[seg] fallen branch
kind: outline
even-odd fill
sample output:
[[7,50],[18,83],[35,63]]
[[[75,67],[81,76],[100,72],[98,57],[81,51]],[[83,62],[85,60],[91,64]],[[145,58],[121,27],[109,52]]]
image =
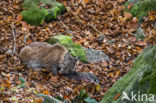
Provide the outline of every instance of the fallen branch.
[[15,26],[13,22],[12,27],[12,34],[14,43],[13,48],[12,56],[15,54],[16,50],[16,44],[15,31]]
[[69,30],[69,27],[65,25],[61,19],[62,18],[57,18],[59,19],[61,24],[62,24],[63,27],[65,27],[65,29]]

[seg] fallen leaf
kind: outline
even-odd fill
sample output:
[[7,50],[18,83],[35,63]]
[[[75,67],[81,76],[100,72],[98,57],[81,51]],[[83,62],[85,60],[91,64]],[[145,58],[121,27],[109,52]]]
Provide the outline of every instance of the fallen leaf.
[[36,98],[35,101],[35,103],[43,103],[43,102],[42,98]]
[[110,73],[106,76],[111,77],[115,76],[114,75],[113,73]]
[[43,94],[48,95],[50,93],[47,91],[42,92]]
[[99,92],[101,87],[98,83],[96,86],[96,91]]
[[26,41],[26,43],[27,45],[32,43],[33,41],[30,39]]
[[27,28],[28,25],[27,24],[25,21],[21,21],[19,22],[23,25],[21,26]]
[[124,12],[124,16],[126,19],[127,20],[132,18],[132,14],[125,11]]
[[147,44],[146,43],[142,41],[139,41],[138,40],[137,45],[142,46],[146,46]]
[[111,54],[115,52],[115,49],[111,47],[106,47],[109,53],[111,53]]
[[115,76],[119,76],[120,72],[120,70],[117,70],[115,74]]
[[16,69],[21,69],[25,66],[17,66]]
[[126,0],[119,0],[120,3],[124,2]]
[[23,17],[22,16],[20,13],[17,17],[17,20],[15,21],[20,22],[21,21]]
[[10,81],[6,80],[7,79],[3,79],[1,80],[3,85],[5,86],[3,87],[11,87],[11,85]]
[[85,4],[89,2],[91,0],[83,0]]
[[119,93],[112,99],[115,101],[122,95]]
[[52,82],[57,82],[58,81],[58,77],[57,76],[53,76],[50,80]]
[[127,8],[128,9],[130,9],[133,5],[133,3],[130,3]]
[[86,40],[86,38],[83,38],[78,41],[75,43],[81,44],[85,42]]
[[18,9],[20,8],[20,5],[17,5],[15,4],[14,3],[13,8]]
[[133,17],[132,22],[134,23],[138,23],[138,21],[137,17]]

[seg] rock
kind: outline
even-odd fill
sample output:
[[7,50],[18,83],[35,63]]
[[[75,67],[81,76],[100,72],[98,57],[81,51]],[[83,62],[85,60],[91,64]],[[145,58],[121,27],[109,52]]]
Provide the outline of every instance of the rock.
[[145,36],[146,37],[145,33],[142,29],[141,27],[137,27],[139,28],[137,29],[135,34],[134,35],[137,39],[142,40],[144,40]]
[[91,48],[84,48],[84,49],[86,53],[86,55],[88,62],[94,62],[95,63],[105,61],[110,61],[109,57],[102,51],[100,50],[95,50]]
[[106,36],[101,36],[97,37],[97,39],[98,43],[102,43],[105,37]]
[[114,84],[112,88],[110,88],[104,96],[101,102],[99,103],[156,103],[156,99],[154,101],[154,98],[156,98],[156,82],[156,45],[152,46],[151,46],[145,49],[143,53],[135,60],[134,64],[128,73],[122,77]]

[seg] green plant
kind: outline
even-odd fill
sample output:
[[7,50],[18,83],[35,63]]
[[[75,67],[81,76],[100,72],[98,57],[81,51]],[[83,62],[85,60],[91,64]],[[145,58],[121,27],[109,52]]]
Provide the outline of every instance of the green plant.
[[78,95],[74,98],[73,103],[96,103],[98,102],[94,99],[91,99],[88,93],[85,93],[87,92],[83,89],[84,90],[81,90],[79,95]]

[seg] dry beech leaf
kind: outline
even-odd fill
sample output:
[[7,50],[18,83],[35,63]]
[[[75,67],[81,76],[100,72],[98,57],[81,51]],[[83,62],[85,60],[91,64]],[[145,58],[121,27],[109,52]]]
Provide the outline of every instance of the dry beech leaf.
[[139,51],[143,50],[139,47],[137,47],[135,48]]
[[120,70],[117,70],[115,74],[115,76],[119,76],[120,72]]
[[139,41],[138,40],[137,45],[142,46],[146,46],[147,44],[146,43],[142,41]]
[[115,76],[114,75],[113,73],[110,73],[106,76],[111,77]]
[[115,101],[119,98],[121,94],[119,93],[112,99]]
[[132,14],[125,11],[124,12],[124,16],[126,19],[127,20],[132,18]]
[[6,56],[7,55],[0,55],[0,62],[4,60]]
[[125,8],[125,6],[118,6],[118,10],[121,11],[123,11]]
[[21,26],[27,28],[28,24],[27,26],[27,23],[24,21],[19,22],[23,25]]
[[35,103],[43,103],[43,102],[42,98],[36,98],[35,101]]
[[51,77],[50,81],[53,82],[58,82],[58,77],[56,76],[52,76],[54,77]]
[[7,79],[3,79],[1,80],[3,85],[6,87],[11,87],[11,85],[10,81],[6,80]]
[[85,42],[86,40],[86,38],[83,38],[78,41],[75,43],[81,44]]
[[20,69],[24,68],[24,66],[17,66],[16,69]]
[[152,21],[156,20],[156,16],[155,15],[151,15],[153,16],[150,16],[150,20]]
[[18,9],[20,8],[20,5],[15,5],[17,4],[13,5],[13,8]]
[[98,83],[96,86],[96,91],[99,92],[101,87]]
[[91,0],[83,0],[85,4],[89,2]]
[[26,43],[27,45],[32,43],[33,41],[30,39],[26,41]]
[[126,18],[125,17],[119,16],[118,19],[123,23],[125,23],[126,22]]
[[124,2],[126,0],[119,0],[120,3]]
[[133,23],[137,23],[138,21],[137,17],[133,17],[132,21]]
[[87,47],[89,47],[89,42],[84,42],[84,46]]
[[111,53],[111,54],[115,52],[115,49],[111,47],[106,47],[109,53]]
[[105,61],[101,63],[103,67],[104,66],[108,66],[108,62],[106,61]]
[[137,40],[136,37],[131,37],[130,36],[129,41],[135,42]]
[[20,13],[17,17],[17,22],[20,22],[22,19],[23,18],[21,14]]
[[69,95],[64,95],[63,98],[65,99],[69,98]]
[[133,5],[133,3],[130,3],[127,8],[128,9],[130,9]]
[[50,93],[47,91],[42,92],[43,94],[48,95]]

